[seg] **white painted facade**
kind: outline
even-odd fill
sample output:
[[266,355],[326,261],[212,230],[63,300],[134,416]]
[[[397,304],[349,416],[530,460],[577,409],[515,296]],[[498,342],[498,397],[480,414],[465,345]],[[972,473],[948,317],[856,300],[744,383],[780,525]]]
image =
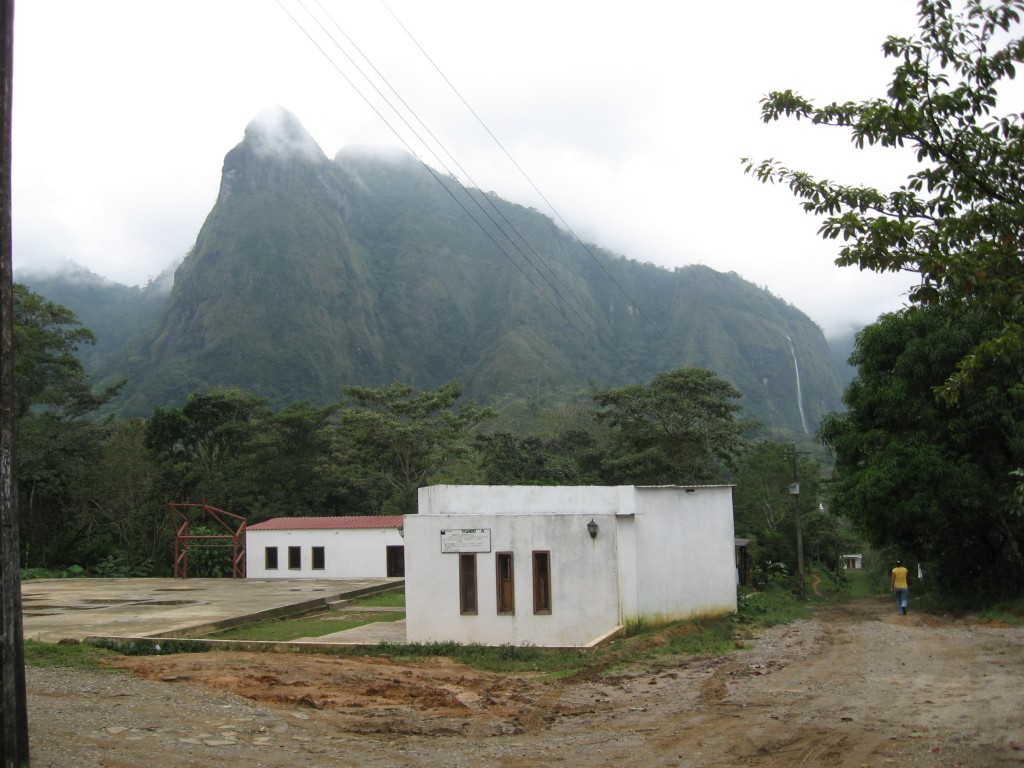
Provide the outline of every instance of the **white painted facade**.
[[[736,579],[731,486],[666,487],[434,486],[419,490],[419,514],[405,517],[407,639],[411,642],[444,642],[576,647],[589,645],[633,620],[660,621],[736,611]],[[535,611],[535,552],[550,565],[550,611]],[[460,559],[464,554],[475,558],[476,613],[464,613]],[[514,611],[499,613],[499,557],[512,560]],[[443,552],[441,543],[450,541],[455,531],[475,531],[467,535],[471,552]],[[586,524],[592,520],[599,526],[592,539]]]
[[[393,551],[404,549],[404,541],[397,526],[385,528],[356,528],[274,529],[264,530],[249,528],[246,532],[246,578],[384,578],[403,575],[389,571],[389,549],[391,549],[391,571],[395,569],[395,557],[402,558],[402,553]],[[323,568],[314,568],[314,548],[322,548]],[[268,558],[268,549],[276,550],[276,568],[268,567],[274,558]]]

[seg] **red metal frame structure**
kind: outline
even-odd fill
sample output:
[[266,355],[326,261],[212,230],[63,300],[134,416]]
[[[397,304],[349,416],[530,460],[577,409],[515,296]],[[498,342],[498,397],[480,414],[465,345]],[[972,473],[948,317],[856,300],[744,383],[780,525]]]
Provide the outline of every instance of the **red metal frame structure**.
[[[233,569],[232,578],[245,578],[245,553],[244,536],[247,520],[242,517],[211,506],[205,503],[200,504],[196,503],[167,503],[168,511],[175,524],[174,578],[188,578],[188,553],[191,542],[199,540],[220,540],[231,539],[233,543],[232,562]],[[198,509],[217,522],[228,533],[213,535],[194,535],[189,533],[193,520],[187,512],[193,509]],[[232,527],[232,521],[237,521],[237,527]]]

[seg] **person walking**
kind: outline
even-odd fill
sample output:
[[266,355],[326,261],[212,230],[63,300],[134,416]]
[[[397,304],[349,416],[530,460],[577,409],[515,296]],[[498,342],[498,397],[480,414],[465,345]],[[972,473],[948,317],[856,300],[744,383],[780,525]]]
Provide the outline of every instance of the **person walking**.
[[896,560],[896,566],[892,569],[890,583],[890,590],[895,596],[898,612],[902,615],[906,615],[908,608],[908,594],[909,590],[908,575],[908,569],[904,567],[901,560]]

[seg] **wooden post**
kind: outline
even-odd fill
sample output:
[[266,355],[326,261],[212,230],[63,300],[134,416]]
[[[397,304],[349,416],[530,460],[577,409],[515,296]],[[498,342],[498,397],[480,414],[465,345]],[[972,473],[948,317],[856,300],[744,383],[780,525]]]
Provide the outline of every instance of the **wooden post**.
[[797,461],[798,452],[795,441],[792,445],[792,460],[793,482],[791,486],[791,491],[794,498],[797,553],[798,565],[799,589],[798,597],[801,601],[806,600],[806,587],[802,532],[802,526],[800,510],[800,494]]
[[14,474],[14,445],[15,423],[13,346],[13,298],[11,174],[14,0],[0,0],[0,33],[2,37],[2,98],[0,102],[0,594],[0,709],[0,733],[5,768],[19,768],[29,765],[29,752],[22,616],[17,505],[17,493]]

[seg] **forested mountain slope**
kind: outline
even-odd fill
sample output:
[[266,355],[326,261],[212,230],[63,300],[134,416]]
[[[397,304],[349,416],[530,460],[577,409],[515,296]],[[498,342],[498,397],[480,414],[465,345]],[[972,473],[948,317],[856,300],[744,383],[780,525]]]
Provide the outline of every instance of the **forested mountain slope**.
[[303,399],[322,404],[341,398],[344,384],[379,385],[396,379],[427,389],[457,377],[475,399],[569,387],[588,389],[649,380],[657,372],[687,365],[708,367],[743,391],[745,414],[773,427],[800,433],[811,430],[823,413],[839,408],[840,382],[821,329],[797,309],[737,276],[697,266],[668,270],[618,257],[594,245],[582,245],[543,214],[433,175],[412,157],[346,150],[329,160],[292,115],[279,109],[256,118],[225,159],[219,195],[189,254],[177,269],[170,293],[106,284],[85,295],[58,280],[25,280],[33,289],[75,310],[106,346],[86,362],[99,380],[130,378],[118,407],[123,415],[147,415],[155,405],[181,404],[190,392],[234,385],[268,398],[276,406]]

